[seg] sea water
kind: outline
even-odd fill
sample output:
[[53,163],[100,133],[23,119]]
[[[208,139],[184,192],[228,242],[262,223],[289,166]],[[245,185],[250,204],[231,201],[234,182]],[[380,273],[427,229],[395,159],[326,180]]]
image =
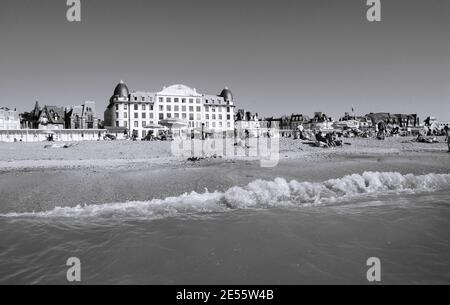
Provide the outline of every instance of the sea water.
[[179,196],[143,201],[62,207],[35,213],[6,213],[0,215],[0,284],[69,283],[66,277],[68,257],[78,257],[81,262],[81,283],[128,284],[266,284],[367,283],[367,259],[374,256],[381,260],[381,283],[450,283],[450,174],[404,175],[392,172],[366,172],[320,182],[299,182],[277,178],[272,181],[256,180],[245,186],[236,186],[222,192],[187,193]]

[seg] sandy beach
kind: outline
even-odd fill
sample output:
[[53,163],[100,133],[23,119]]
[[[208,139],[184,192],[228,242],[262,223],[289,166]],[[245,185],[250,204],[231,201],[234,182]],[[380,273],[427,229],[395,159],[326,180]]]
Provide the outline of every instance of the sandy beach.
[[257,158],[227,156],[215,158],[208,158],[195,162],[171,154],[171,142],[138,142],[122,141],[100,142],[82,142],[68,148],[43,148],[49,143],[0,143],[0,192],[2,196],[0,213],[42,211],[58,206],[73,206],[81,204],[98,204],[112,202],[120,202],[177,196],[186,192],[223,191],[231,187],[245,185],[256,179],[272,180],[278,177],[300,181],[320,181],[366,171],[395,171],[403,174],[450,173],[450,155],[442,138],[439,144],[416,143],[413,138],[393,137],[382,141],[371,139],[345,139],[344,142],[352,144],[334,148],[317,148],[289,138],[280,138],[280,160],[277,166],[272,168],[261,168]]

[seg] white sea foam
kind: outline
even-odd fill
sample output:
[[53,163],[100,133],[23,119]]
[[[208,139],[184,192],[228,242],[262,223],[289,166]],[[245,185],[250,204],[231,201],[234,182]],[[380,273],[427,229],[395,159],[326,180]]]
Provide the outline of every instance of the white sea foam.
[[164,199],[155,199],[148,201],[137,201],[121,203],[111,203],[96,205],[81,205],[74,207],[57,207],[49,211],[41,212],[0,214],[4,217],[31,217],[64,218],[104,217],[158,218],[186,214],[220,212],[236,209],[282,207],[309,206],[349,201],[360,196],[405,193],[428,192],[450,188],[450,174],[436,174],[416,175],[410,174],[404,175],[394,172],[365,172],[361,175],[357,174],[348,175],[337,179],[332,179],[322,182],[300,182],[293,180],[289,182],[282,178],[277,178],[272,181],[256,180],[243,187],[235,186],[224,192],[211,192],[199,193],[195,192],[187,193],[177,197],[168,197]]

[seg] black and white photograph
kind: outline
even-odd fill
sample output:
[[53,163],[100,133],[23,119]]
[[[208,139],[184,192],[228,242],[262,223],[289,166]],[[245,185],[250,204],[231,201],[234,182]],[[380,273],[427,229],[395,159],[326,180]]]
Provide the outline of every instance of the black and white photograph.
[[304,285],[449,285],[450,277],[450,0],[127,0],[0,0],[0,285],[144,285],[172,287],[166,301],[206,303],[242,301],[269,303],[283,297],[276,287]]

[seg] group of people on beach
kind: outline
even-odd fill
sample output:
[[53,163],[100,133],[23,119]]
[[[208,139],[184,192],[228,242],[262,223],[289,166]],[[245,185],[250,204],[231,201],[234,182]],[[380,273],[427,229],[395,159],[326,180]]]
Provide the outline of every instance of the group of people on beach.
[[[325,133],[321,130],[319,130],[314,134],[317,146],[326,147],[331,147],[342,146],[342,141],[337,139],[336,132],[331,132]],[[438,143],[439,141],[435,138],[427,137],[423,134],[419,134],[417,138],[417,142],[432,143]],[[445,140],[448,146],[448,150],[450,153],[450,135],[449,126],[445,125],[443,129],[445,136]],[[303,128],[298,128],[299,135],[295,137],[304,140],[309,139],[309,137],[305,136]],[[377,139],[384,139],[385,129],[380,128],[377,135]]]
[[325,134],[321,131],[320,131],[315,134],[315,136],[316,140],[320,143],[319,144],[323,143],[325,145],[320,145],[322,146],[331,147],[342,146],[342,141],[337,139],[335,132],[325,133]]
[[[417,142],[426,143],[439,143],[439,142],[436,137],[430,136],[429,137],[430,133],[426,131],[428,130],[426,129],[424,129],[417,137]],[[446,124],[442,130],[445,136],[445,142],[446,142],[448,146],[448,150],[450,153],[450,145],[449,126],[447,125]]]

